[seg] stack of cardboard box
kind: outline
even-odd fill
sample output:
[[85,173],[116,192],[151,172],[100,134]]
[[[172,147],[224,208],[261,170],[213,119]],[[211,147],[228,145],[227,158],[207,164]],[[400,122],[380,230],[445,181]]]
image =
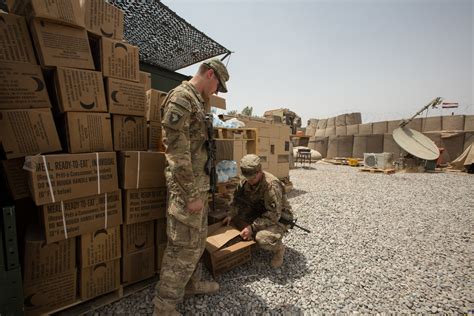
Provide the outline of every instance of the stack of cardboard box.
[[[154,116],[147,116],[147,90],[151,89],[150,74],[139,72],[138,48],[123,41],[123,12],[104,0],[63,0],[59,1],[39,0],[8,0],[11,13],[1,13],[0,38],[5,45],[0,46],[0,107],[1,177],[10,197],[23,213],[29,212],[32,216],[20,218],[24,223],[33,222],[35,230],[20,238],[24,269],[23,279],[26,311],[34,313],[46,312],[119,289],[122,284],[128,284],[156,274],[159,243],[164,244],[163,227],[166,204],[166,187],[164,179],[164,154],[159,152],[149,153],[147,149],[162,150],[159,111],[160,101],[155,101]],[[148,146],[147,121],[153,126],[151,135],[155,145]],[[145,225],[148,242],[142,245],[141,225]],[[143,269],[131,268],[139,261]],[[134,270],[140,270],[141,275],[132,274]]]

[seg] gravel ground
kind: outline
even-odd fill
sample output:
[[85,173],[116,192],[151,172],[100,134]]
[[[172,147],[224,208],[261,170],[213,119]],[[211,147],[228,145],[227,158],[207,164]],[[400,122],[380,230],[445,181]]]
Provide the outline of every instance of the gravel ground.
[[[473,313],[474,305],[474,259],[473,235],[474,231],[474,176],[463,174],[416,174],[398,173],[394,175],[363,173],[352,167],[317,164],[313,169],[293,169],[290,174],[295,188],[289,195],[292,206],[299,219],[298,223],[312,230],[310,235],[294,228],[284,239],[287,249],[282,269],[272,270],[269,266],[270,254],[262,250],[256,250],[251,262],[219,277],[221,292],[213,296],[200,296],[187,299],[178,308],[183,314],[264,314],[268,315],[349,312],[372,313],[392,312],[405,313]],[[151,300],[155,290],[150,288],[99,310],[95,314],[148,314],[152,312]]]

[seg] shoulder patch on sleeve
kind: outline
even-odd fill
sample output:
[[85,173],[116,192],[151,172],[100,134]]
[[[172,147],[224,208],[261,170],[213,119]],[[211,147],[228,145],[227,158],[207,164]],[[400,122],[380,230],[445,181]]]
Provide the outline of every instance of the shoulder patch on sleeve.
[[185,98],[179,97],[173,97],[172,99],[171,97],[170,103],[175,105],[185,110],[190,111],[191,111],[191,103],[187,100]]

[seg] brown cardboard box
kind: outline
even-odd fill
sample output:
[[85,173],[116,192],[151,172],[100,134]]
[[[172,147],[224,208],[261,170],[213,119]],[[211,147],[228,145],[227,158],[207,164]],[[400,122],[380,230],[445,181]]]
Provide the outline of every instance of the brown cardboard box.
[[152,77],[151,73],[140,71],[139,74],[139,82],[144,85],[145,92],[151,89],[152,89]]
[[155,245],[156,251],[155,250],[156,257],[155,261],[156,265],[156,270],[159,274],[161,269],[163,257],[167,244],[168,243],[161,243],[156,246]]
[[225,226],[220,222],[208,226],[208,235],[206,243],[206,249],[204,253],[204,262],[214,276],[219,275],[251,260],[251,247],[256,241],[240,241],[228,247],[224,247],[227,242],[239,236],[240,232],[241,231],[231,226]]
[[122,241],[123,239],[123,252],[124,256],[131,253],[149,248],[154,247],[155,243],[155,230],[154,232],[155,221],[149,221],[145,222],[131,224],[125,224],[122,226],[123,236]]
[[226,99],[218,96],[216,95],[211,95],[209,100],[209,104],[212,108],[213,107],[225,110],[226,108]]
[[383,134],[387,133],[388,126],[388,122],[387,121],[383,121],[381,122],[377,122],[373,123],[372,128],[373,129],[372,132],[374,134]]
[[2,63],[0,65],[0,82],[2,83],[0,86],[0,109],[19,109],[42,108],[50,108],[51,106],[50,100],[46,88],[46,86],[40,66],[23,63]]
[[83,28],[85,27],[84,20],[84,13],[80,6],[79,1],[75,0],[7,0],[10,12],[25,16],[41,18],[52,22],[69,25],[74,27]]
[[148,123],[147,133],[148,133],[147,141],[148,145],[148,149],[149,151],[153,151],[164,152],[165,150],[162,137],[162,126],[160,122],[153,122],[153,121]]
[[121,257],[121,241],[120,226],[115,226],[115,227],[104,229],[100,229],[92,233],[82,235],[78,237],[80,267],[84,268],[108,261],[116,259]]
[[367,123],[365,124],[359,124],[359,135],[369,135],[373,134],[373,124],[371,123]]
[[139,49],[137,46],[133,46],[124,42],[110,39],[102,37],[100,48],[101,64],[101,69],[104,77],[110,77],[138,82],[139,82]]
[[122,282],[127,285],[151,277],[155,274],[155,246],[152,247],[124,255],[122,262]]
[[464,129],[465,116],[463,115],[454,115],[450,116],[442,116],[442,129],[445,131],[463,131]]
[[86,300],[115,290],[120,287],[120,259],[116,259],[85,268],[80,270],[79,291],[81,300]]
[[[41,206],[40,208],[45,228],[46,239],[48,243],[66,239],[66,233],[68,238],[96,232],[101,229],[106,229],[109,227],[116,227],[122,223],[122,203],[120,190],[106,193],[53,203]],[[63,208],[64,210],[64,218],[63,215]]]
[[53,275],[47,278],[41,279],[38,280],[29,284],[24,284],[23,288],[25,305],[25,311],[27,315],[36,315],[54,310],[67,305],[74,303],[77,299],[76,293],[77,289],[77,270],[75,269],[62,273]]
[[3,23],[0,24],[0,61],[3,65],[4,62],[20,62],[33,64],[37,64],[37,63],[27,25],[24,17],[6,13],[4,12],[0,12],[0,19]]
[[[26,157],[25,162],[25,170],[29,171],[28,175],[31,195],[36,204],[39,205],[83,197],[118,190],[117,169],[116,157],[114,152],[102,152],[100,153],[68,154],[49,155],[45,156],[39,155]],[[48,167],[48,172],[46,172],[45,163]],[[51,182],[51,189],[48,182]]]
[[239,161],[243,156],[247,154],[246,140],[225,140],[218,139],[216,142],[216,161],[226,160],[230,160]]
[[86,31],[83,29],[74,28],[63,25],[48,22],[34,18],[30,23],[30,27],[38,58],[41,65],[45,67],[52,66],[59,66],[75,68],[89,69],[94,70],[94,65]]
[[124,210],[124,222],[128,224],[150,221],[156,219],[164,218],[166,215],[167,189],[164,185],[163,187],[153,188],[133,189],[123,190]]
[[126,152],[120,152],[118,157],[119,161],[120,187],[124,189],[151,188],[167,186],[166,184],[164,172],[166,159],[164,153],[154,152],[124,151]]
[[120,9],[111,4],[108,3],[104,0],[81,0],[81,5],[85,13],[85,24],[87,31],[96,35],[120,40],[123,39],[124,23],[124,12]]
[[59,107],[60,112],[76,111],[79,112],[107,112],[107,103],[106,103],[104,86],[101,72],[86,70],[61,67],[58,67],[55,76],[55,84]]
[[465,116],[464,131],[474,131],[474,115],[467,115]]
[[155,241],[155,245],[157,245],[168,242],[167,241],[167,234],[166,230],[167,224],[167,220],[166,218],[162,218],[155,221],[156,223],[155,230],[155,234],[156,238]]
[[27,173],[24,169],[23,171],[24,158],[15,158],[17,159],[4,160],[0,163],[1,169],[2,180],[12,199],[17,200],[28,197],[30,195],[28,186]]
[[71,153],[96,152],[105,151],[112,151],[113,148],[110,113],[98,113],[76,112],[67,112],[65,116],[66,135],[68,152]]
[[422,131],[424,132],[437,131],[441,131],[442,129],[442,118],[441,116],[438,116],[434,117],[426,117],[422,119]]
[[75,239],[73,238],[68,239],[49,244],[46,243],[44,233],[42,233],[39,227],[33,227],[28,230],[25,237],[23,273],[23,280],[25,284],[30,284],[36,280],[48,278],[54,275],[72,270],[74,270],[76,266],[76,248]]
[[158,90],[152,89],[146,92],[147,99],[146,108],[146,116],[148,121],[154,121],[162,123],[161,122],[161,106],[167,95],[166,93]]
[[141,116],[145,116],[145,111],[147,100],[146,94],[144,90],[143,84],[136,82],[112,78],[107,78],[106,83],[108,104],[110,113],[126,115]]
[[126,116],[113,114],[112,117],[114,148],[115,151],[130,150],[138,150],[138,151],[147,149],[147,131],[146,118],[137,116]]
[[28,110],[4,110],[0,111],[0,140],[3,151],[7,159],[21,157],[43,153],[55,152],[61,150],[61,146],[54,122],[51,109],[30,109]]

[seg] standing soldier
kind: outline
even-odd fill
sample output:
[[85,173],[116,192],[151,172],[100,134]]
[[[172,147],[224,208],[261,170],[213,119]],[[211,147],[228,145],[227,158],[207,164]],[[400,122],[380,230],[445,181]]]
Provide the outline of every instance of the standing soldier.
[[207,138],[205,116],[205,104],[209,99],[211,95],[217,92],[227,92],[226,83],[230,77],[224,64],[219,59],[212,59],[201,64],[196,74],[189,82],[185,81],[178,87],[170,91],[163,105],[162,114],[163,138],[166,149],[167,166],[165,170],[168,190],[167,229],[168,242],[164,253],[160,275],[160,280],[157,285],[158,294],[153,301],[155,315],[179,315],[175,306],[182,301],[184,295],[216,293],[219,289],[218,282],[201,281],[199,261],[204,251],[207,235],[209,177],[204,170],[208,156],[206,145]]
[[259,247],[274,253],[273,257],[270,264],[272,268],[279,268],[283,263],[285,248],[282,242],[283,237],[293,220],[293,214],[286,195],[285,189],[281,181],[273,175],[262,170],[260,159],[257,155],[251,154],[242,157],[240,166],[242,175],[246,178],[239,185],[237,189],[234,193],[234,197],[229,214],[224,220],[224,224],[229,224],[231,220],[234,220],[238,226],[244,227],[240,234],[244,240],[255,239]]

